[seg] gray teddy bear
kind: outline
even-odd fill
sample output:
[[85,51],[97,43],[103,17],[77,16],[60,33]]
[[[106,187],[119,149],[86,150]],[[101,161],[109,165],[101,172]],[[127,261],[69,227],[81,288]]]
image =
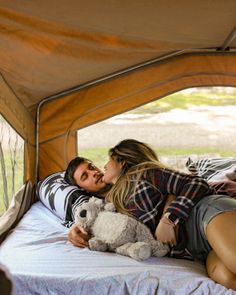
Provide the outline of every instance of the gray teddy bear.
[[89,241],[89,249],[97,251],[111,251],[123,255],[131,257],[137,260],[145,260],[151,256],[155,256],[159,257],[164,256],[169,252],[169,246],[158,241],[154,238],[147,226],[127,215],[115,212],[114,204],[108,203],[106,205],[102,199],[91,197],[88,202],[84,203],[76,208],[74,212],[75,219],[75,223],[82,227],[87,231],[92,234],[92,238]]

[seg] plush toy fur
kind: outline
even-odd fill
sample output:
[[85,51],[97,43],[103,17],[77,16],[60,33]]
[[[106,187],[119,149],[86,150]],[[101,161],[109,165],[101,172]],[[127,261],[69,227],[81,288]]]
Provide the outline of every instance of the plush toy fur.
[[113,204],[109,203],[105,205],[103,200],[93,197],[88,201],[75,209],[75,222],[87,231],[91,233],[93,237],[89,241],[89,249],[97,251],[111,251],[123,255],[129,256],[137,260],[144,260],[150,257],[151,255],[160,257],[166,255],[169,250],[168,246],[154,239],[148,227],[130,216],[114,212],[115,210]]

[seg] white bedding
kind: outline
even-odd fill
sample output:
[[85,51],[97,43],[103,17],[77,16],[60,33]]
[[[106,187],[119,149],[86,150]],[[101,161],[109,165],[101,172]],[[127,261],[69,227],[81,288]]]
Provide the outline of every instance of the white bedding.
[[13,277],[16,294],[22,295],[35,294],[65,294],[69,295],[76,294],[91,295],[95,294],[102,295],[109,294],[113,295],[120,294],[149,294],[213,294],[236,294],[236,292],[227,289],[220,285],[215,283],[207,277],[204,266],[200,263],[184,260],[180,260],[169,258],[159,258],[153,257],[143,262],[139,262],[130,258],[111,253],[94,252],[87,249],[79,249],[67,241],[67,235],[68,229],[60,224],[61,221],[46,208],[41,202],[36,202],[25,215],[18,225],[2,244],[0,248],[0,262],[7,266]]

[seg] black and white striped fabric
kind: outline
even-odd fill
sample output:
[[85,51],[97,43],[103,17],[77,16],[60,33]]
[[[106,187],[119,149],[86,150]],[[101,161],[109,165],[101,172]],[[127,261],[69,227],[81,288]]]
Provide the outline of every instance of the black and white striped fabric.
[[73,212],[73,208],[85,202],[87,202],[92,195],[83,189],[76,187],[78,186],[69,185],[64,179],[64,171],[52,174],[48,176],[43,180],[38,183],[36,189],[36,193],[40,201],[51,211],[62,220],[64,225],[68,227],[72,225],[74,221]]
[[230,179],[230,175],[236,172],[236,157],[229,157],[225,158],[217,158],[200,160],[196,162],[194,162],[189,158],[186,164],[186,166],[191,173],[195,175],[201,176],[209,182],[217,182],[226,181]]

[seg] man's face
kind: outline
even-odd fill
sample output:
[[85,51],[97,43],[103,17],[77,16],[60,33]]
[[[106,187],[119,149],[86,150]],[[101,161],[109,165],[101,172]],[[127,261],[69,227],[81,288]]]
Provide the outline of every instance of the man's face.
[[103,174],[93,163],[89,161],[85,161],[79,165],[75,171],[73,176],[78,186],[88,191],[89,192],[93,192],[97,193],[98,192],[104,188],[106,184],[103,181]]

